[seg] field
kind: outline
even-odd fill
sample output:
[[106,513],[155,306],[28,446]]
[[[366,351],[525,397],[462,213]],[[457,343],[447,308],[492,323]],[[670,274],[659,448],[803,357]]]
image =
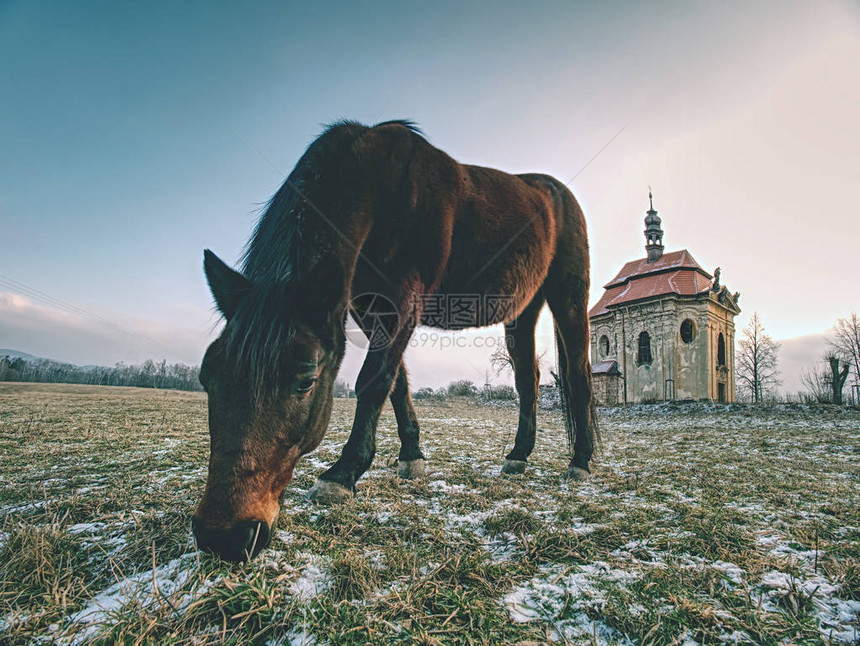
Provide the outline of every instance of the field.
[[588,483],[562,484],[566,447],[558,411],[540,411],[538,443],[525,476],[497,475],[514,434],[516,409],[457,400],[418,406],[429,475],[417,483],[396,478],[396,427],[389,407],[380,422],[378,455],[352,503],[327,510],[305,502],[303,496],[346,439],[354,401],[338,400],[326,442],[297,467],[271,547],[250,564],[229,565],[195,551],[188,524],[204,485],[208,447],[205,395],[168,391],[52,385],[0,384],[0,643],[345,644],[695,644],[734,643],[852,644],[860,639],[860,411],[793,406],[759,407],[670,404],[602,410],[602,445]]

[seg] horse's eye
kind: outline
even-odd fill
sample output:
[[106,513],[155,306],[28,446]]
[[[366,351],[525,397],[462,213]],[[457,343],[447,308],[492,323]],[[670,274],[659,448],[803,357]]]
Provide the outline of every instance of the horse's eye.
[[301,396],[309,393],[313,388],[315,384],[316,380],[315,378],[304,378],[294,384],[293,389],[293,393]]

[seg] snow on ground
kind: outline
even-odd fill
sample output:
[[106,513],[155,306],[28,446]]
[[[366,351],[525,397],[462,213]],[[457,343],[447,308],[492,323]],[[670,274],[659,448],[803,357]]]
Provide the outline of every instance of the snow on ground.
[[22,515],[33,511],[45,509],[48,501],[42,500],[34,502],[16,505],[17,504],[11,504],[0,507],[0,515]]
[[625,583],[636,579],[636,574],[620,569],[614,569],[601,561],[572,570],[553,567],[516,588],[503,598],[503,603],[508,609],[512,620],[519,623],[541,620],[549,622],[552,628],[550,636],[553,641],[581,639],[592,639],[598,644],[627,644],[632,642],[599,619],[600,612],[607,600],[605,589],[609,584],[622,589]]
[[776,607],[776,600],[785,598],[789,594],[810,600],[815,606],[822,636],[834,643],[848,643],[852,644],[860,642],[860,601],[840,598],[840,587],[834,584],[817,572],[817,566],[819,555],[816,550],[803,550],[793,545],[778,533],[766,533],[758,536],[758,544],[768,551],[770,555],[783,559],[799,568],[802,574],[799,578],[782,571],[771,571],[764,574],[759,585],[760,591],[757,596],[770,607]]
[[265,644],[265,646],[318,646],[319,643],[315,636],[306,632],[303,628],[293,628],[282,636],[270,639]]
[[474,490],[467,490],[465,485],[460,484],[450,485],[444,480],[433,480],[427,485],[432,491],[446,493],[480,493]]
[[67,631],[59,637],[57,643],[78,644],[89,644],[105,627],[110,625],[110,619],[126,609],[131,604],[144,609],[150,608],[158,604],[166,604],[180,613],[196,598],[204,594],[217,580],[194,585],[193,577],[198,556],[193,552],[172,560],[152,571],[143,571],[124,578],[92,598],[86,606],[69,617]]
[[[780,498],[751,486],[736,488],[732,497],[720,498],[724,484],[747,479],[749,458],[774,470],[777,480],[786,473],[857,490],[860,454],[855,445],[834,440],[838,435],[825,432],[817,412],[800,406],[762,408],[678,403],[601,410],[605,441],[596,459],[595,477],[587,483],[560,483],[565,448],[557,418],[540,417],[537,447],[524,476],[500,477],[498,471],[515,434],[515,409],[453,405],[450,410],[420,411],[423,448],[428,458],[428,478],[415,483],[393,482],[397,449],[396,428],[389,412],[380,425],[380,451],[375,464],[358,485],[357,505],[360,522],[393,533],[417,522],[419,542],[438,542],[449,548],[476,550],[485,561],[512,571],[526,560],[526,548],[542,530],[562,530],[598,548],[611,529],[622,538],[576,564],[535,560],[531,570],[519,570],[514,583],[491,591],[490,604],[517,625],[545,627],[551,640],[622,645],[633,641],[612,625],[607,602],[650,574],[677,571],[714,574],[718,594],[751,596],[765,612],[786,615],[792,603],[808,604],[823,641],[850,645],[858,640],[860,605],[818,566],[823,554],[791,537],[792,528],[806,529],[822,521],[827,492],[805,497],[795,484]],[[274,545],[235,578],[271,569],[285,596],[284,603],[298,602],[299,613],[318,604],[333,587],[331,562],[321,546],[356,547],[332,531],[326,534],[327,543],[310,543],[330,518],[342,512],[320,508],[302,500],[303,489],[337,457],[344,432],[300,463],[295,475],[304,482],[288,491],[283,515],[287,529],[276,531]],[[120,613],[170,606],[180,613],[220,580],[197,576],[197,553],[189,553],[148,570],[137,571],[73,607],[78,609],[49,630],[51,643],[84,644],[98,637]],[[764,571],[749,567],[742,555],[695,552],[694,546],[710,536],[679,529],[684,518],[705,512],[705,501],[732,517],[767,564]],[[114,557],[128,550],[139,511],[126,511],[119,517],[76,515],[63,530],[77,547]],[[369,608],[396,594],[406,596],[412,581],[402,574],[385,577],[399,554],[387,542],[357,544],[361,554],[380,574],[377,593],[349,603]],[[186,480],[202,480],[205,469],[173,466],[153,470],[147,485],[155,490],[185,487]],[[297,622],[287,633],[270,638],[267,644],[318,646],[313,627]],[[0,515],[24,520],[56,503],[34,500],[0,506]],[[653,616],[655,600],[643,594],[625,608],[631,618]],[[430,581],[442,569],[443,555],[433,552],[420,566],[419,575]],[[754,639],[735,622],[718,637],[723,643],[745,643]],[[0,633],[28,620],[29,614],[0,616]],[[849,547],[856,538],[857,528],[849,523],[834,531]],[[826,423],[860,432],[858,419],[836,416]],[[75,497],[108,496],[76,485]],[[52,495],[65,478],[44,481]],[[678,644],[694,644],[692,635],[676,634]],[[625,518],[639,514],[639,527],[624,525]],[[150,454],[163,457],[175,449],[171,444]],[[713,594],[703,601],[725,614]],[[503,523],[520,520],[525,528],[512,531]],[[0,550],[9,538],[0,532]],[[674,602],[659,600],[670,612]],[[93,484],[100,476],[83,474]],[[159,517],[150,508],[147,520]]]
[[305,561],[305,565],[299,569],[299,575],[290,585],[289,589],[292,596],[303,601],[308,601],[316,596],[324,593],[331,588],[333,582],[327,571],[327,566],[330,562],[328,558],[301,552],[297,554],[297,559]]
[[782,539],[774,540],[772,536],[763,544],[771,548],[770,553],[790,557],[789,562],[800,568],[800,576],[782,571],[772,570],[764,574],[752,594],[767,609],[776,612],[796,604],[811,603],[814,607],[814,613],[818,619],[822,638],[832,643],[856,644],[860,642],[860,601],[840,598],[841,588],[814,570],[814,552],[795,549]]

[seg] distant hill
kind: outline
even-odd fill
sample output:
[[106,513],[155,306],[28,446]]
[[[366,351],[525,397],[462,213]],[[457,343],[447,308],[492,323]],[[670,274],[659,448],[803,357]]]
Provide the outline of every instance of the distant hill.
[[29,361],[44,360],[44,358],[35,356],[28,353],[15,350],[11,349],[0,349],[0,357],[8,356],[12,359],[16,358],[20,358]]
[[106,367],[92,364],[84,365],[80,365],[65,361],[36,356],[25,352],[11,349],[0,349],[0,357],[8,356],[11,359],[19,358],[28,361],[44,361],[62,365],[73,366],[86,370],[93,370]]

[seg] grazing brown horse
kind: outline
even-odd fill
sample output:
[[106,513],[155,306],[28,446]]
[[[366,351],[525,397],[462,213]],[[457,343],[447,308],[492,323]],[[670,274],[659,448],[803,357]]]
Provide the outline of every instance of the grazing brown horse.
[[423,474],[424,460],[402,355],[418,324],[454,329],[504,323],[521,406],[515,443],[501,470],[506,473],[522,473],[535,442],[538,372],[534,333],[540,309],[548,303],[555,322],[566,426],[573,454],[566,476],[576,479],[587,476],[596,432],[588,354],[589,257],[584,216],[572,193],[560,182],[543,174],[510,175],[490,168],[462,165],[430,144],[410,121],[390,121],[371,127],[348,121],[329,126],[310,146],[267,207],[248,246],[241,274],[206,250],[204,268],[214,299],[227,324],[203,357],[200,378],[208,394],[211,449],[207,486],[192,523],[199,546],[230,560],[246,559],[265,547],[279,512],[279,500],[300,457],[319,446],[331,417],[333,383],[345,352],[344,322],[350,310],[372,341],[356,383],[357,403],[351,434],[335,464],[321,475],[307,496],[324,504],[351,498],[357,481],[374,460],[376,423],[387,397],[392,401],[401,442],[398,472],[405,479]]

